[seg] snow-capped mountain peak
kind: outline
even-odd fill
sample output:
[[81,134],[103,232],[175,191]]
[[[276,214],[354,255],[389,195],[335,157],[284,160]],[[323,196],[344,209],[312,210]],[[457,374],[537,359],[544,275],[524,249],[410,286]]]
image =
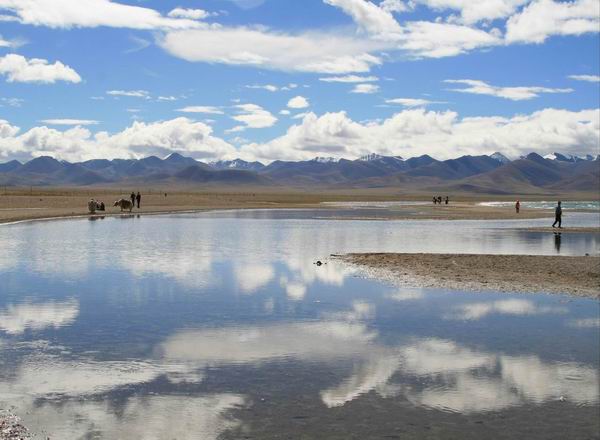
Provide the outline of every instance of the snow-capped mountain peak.
[[508,163],[510,162],[510,158],[509,160],[506,156],[499,152],[496,152],[489,156],[493,159],[494,159],[503,164]]

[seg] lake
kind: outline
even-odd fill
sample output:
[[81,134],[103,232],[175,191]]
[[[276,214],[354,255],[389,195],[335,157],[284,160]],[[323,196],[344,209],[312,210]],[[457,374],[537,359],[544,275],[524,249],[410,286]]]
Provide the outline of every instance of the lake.
[[[401,288],[363,278],[355,270],[327,258],[334,252],[443,252],[556,255],[598,255],[599,234],[562,234],[558,244],[554,235],[514,229],[547,225],[548,220],[462,221],[381,221],[331,220],[340,213],[333,210],[262,210],[20,223],[0,227],[0,408],[12,408],[33,432],[55,439],[223,439],[318,438],[344,439],[387,438],[597,438],[600,429],[599,412],[600,313],[598,300],[554,295],[526,295]],[[569,215],[571,226],[598,226],[598,215],[582,213]]]

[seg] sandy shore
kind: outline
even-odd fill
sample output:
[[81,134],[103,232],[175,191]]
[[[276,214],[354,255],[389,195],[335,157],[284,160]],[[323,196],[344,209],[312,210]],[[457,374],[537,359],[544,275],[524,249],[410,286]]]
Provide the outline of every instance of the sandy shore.
[[16,416],[10,412],[6,411],[0,410],[0,440],[26,440],[30,438],[28,431],[23,424],[22,426],[21,420]]
[[386,280],[402,286],[413,287],[446,288],[456,290],[495,291],[533,293],[555,293],[596,298],[600,298],[600,257],[538,256],[506,255],[396,254],[371,253],[369,254],[352,254],[336,257],[362,269],[367,276]]
[[[226,189],[201,192],[175,191],[166,192],[153,190],[142,191],[143,195],[141,209],[134,209],[134,214],[151,214],[171,212],[199,211],[221,209],[280,208],[347,209],[326,207],[322,202],[379,201],[422,200],[422,197],[406,195],[401,196],[361,193],[329,193],[316,191],[260,190],[254,191],[248,188],[236,189]],[[119,215],[119,209],[112,207],[114,201],[123,198],[128,198],[128,191],[111,189],[52,189],[29,188],[25,189],[5,189],[0,194],[0,223],[5,223],[26,220],[88,215],[87,202],[92,198],[105,202],[107,210],[103,215]],[[435,206],[431,204],[402,206],[377,211],[377,218],[384,219],[507,219],[550,218],[553,213],[547,210],[522,210],[518,216],[511,207],[494,207],[477,205],[480,199],[453,200],[450,205]],[[358,209],[356,218],[370,218],[364,216]],[[346,215],[343,219],[354,218]],[[568,224],[567,215],[564,222]]]

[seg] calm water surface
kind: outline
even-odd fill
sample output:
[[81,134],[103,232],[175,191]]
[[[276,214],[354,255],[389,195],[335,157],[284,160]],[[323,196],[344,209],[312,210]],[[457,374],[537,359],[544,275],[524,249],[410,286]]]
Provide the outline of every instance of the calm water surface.
[[[56,439],[100,439],[440,438],[599,438],[599,302],[560,296],[454,292],[399,288],[360,278],[350,268],[331,262],[317,268],[314,262],[336,252],[373,251],[565,254],[598,253],[598,234],[563,234],[558,247],[554,235],[512,230],[544,223],[548,220],[523,222],[331,221],[320,211],[234,211],[222,213],[28,223],[0,227],[0,407],[12,407],[36,433]],[[597,225],[597,216],[580,214],[569,218],[579,225]]]

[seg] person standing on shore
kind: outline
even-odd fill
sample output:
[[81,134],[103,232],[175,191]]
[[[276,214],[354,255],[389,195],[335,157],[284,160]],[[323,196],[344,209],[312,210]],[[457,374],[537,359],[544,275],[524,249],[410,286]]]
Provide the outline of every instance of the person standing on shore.
[[556,206],[555,213],[555,221],[552,225],[553,228],[556,227],[557,222],[558,224],[558,228],[562,228],[561,223],[562,218],[562,214],[561,201],[558,201],[557,208]]
[[515,206],[516,213],[519,214],[520,210],[520,200],[517,200]]
[[131,202],[132,202],[132,206],[135,207],[136,196],[134,192],[132,192],[130,196]]
[[136,196],[137,206],[138,209],[140,209],[141,195],[139,191],[138,192]]
[[448,205],[449,203],[449,196],[446,196],[445,201],[445,205]]

